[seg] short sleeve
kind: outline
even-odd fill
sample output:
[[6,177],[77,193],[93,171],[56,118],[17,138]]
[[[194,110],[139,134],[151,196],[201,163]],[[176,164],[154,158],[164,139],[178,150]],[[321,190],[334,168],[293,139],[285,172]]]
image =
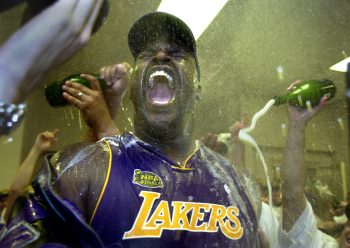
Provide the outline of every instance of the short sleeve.
[[316,220],[310,203],[307,202],[306,208],[294,224],[292,228],[289,232],[285,232],[281,227],[279,228],[278,239],[278,247],[295,248],[329,248],[338,247],[337,241],[333,238],[322,232],[318,230]]

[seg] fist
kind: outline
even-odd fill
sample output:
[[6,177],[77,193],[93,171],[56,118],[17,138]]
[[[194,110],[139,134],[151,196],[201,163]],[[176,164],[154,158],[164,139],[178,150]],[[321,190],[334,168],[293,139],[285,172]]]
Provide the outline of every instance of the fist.
[[122,96],[127,89],[129,85],[129,71],[131,67],[128,63],[124,63],[120,64],[117,64],[109,66],[103,67],[100,70],[100,77],[105,80],[106,84],[106,88],[104,90],[104,94],[106,95],[107,99],[112,96],[114,97],[117,96]]

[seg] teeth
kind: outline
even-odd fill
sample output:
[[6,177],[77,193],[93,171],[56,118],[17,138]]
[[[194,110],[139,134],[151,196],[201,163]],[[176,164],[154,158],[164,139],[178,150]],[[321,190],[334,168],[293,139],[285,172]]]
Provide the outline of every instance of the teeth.
[[158,76],[163,76],[167,78],[169,86],[172,88],[174,88],[173,80],[171,76],[164,71],[156,71],[154,72],[150,75],[149,84],[152,89],[154,85],[154,78]]

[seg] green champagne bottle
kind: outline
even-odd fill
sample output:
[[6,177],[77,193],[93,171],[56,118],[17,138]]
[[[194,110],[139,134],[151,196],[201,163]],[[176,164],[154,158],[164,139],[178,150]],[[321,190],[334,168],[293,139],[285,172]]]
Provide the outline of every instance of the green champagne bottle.
[[[81,77],[80,74],[72,74],[61,80],[56,80],[48,84],[45,88],[45,95],[46,99],[52,107],[61,107],[69,105],[67,101],[63,96],[63,91],[62,87],[66,81],[71,81],[77,83],[79,83],[89,88],[91,88],[89,81],[84,78]],[[89,73],[91,75],[96,76],[96,77],[99,81],[102,89],[106,85],[104,80],[100,78],[98,74]]]
[[323,96],[327,96],[328,100],[334,97],[336,93],[336,86],[331,80],[325,79],[323,80],[310,80],[304,81],[294,86],[292,90],[286,94],[281,96],[276,96],[272,99],[276,100],[274,105],[278,106],[282,104],[287,103],[297,106],[301,108],[307,108],[316,106],[319,103]]

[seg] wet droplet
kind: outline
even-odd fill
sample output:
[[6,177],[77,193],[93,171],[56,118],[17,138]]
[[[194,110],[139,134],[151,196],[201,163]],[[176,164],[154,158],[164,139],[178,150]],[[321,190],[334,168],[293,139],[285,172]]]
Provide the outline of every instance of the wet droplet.
[[347,58],[348,57],[345,51],[343,49],[342,54],[344,58]]
[[11,137],[7,138],[3,143],[4,144],[8,144],[13,142],[15,140]]
[[344,129],[344,124],[342,118],[339,117],[338,119],[337,117],[337,121],[341,130],[344,131],[345,127]]
[[284,123],[282,123],[281,126],[281,133],[282,137],[286,137],[287,135],[287,125]]
[[81,112],[79,109],[78,114],[79,126],[80,130],[81,130],[83,126],[82,123],[81,116]]
[[281,82],[284,78],[284,67],[282,65],[278,65],[280,66],[277,66],[276,71],[277,69],[277,77]]
[[328,148],[328,150],[332,153],[333,153],[333,149],[331,145],[329,143]]
[[72,120],[74,120],[74,116],[71,106],[69,109],[70,115]]
[[308,100],[307,99],[306,104],[308,111],[312,112],[310,111],[312,111],[312,106],[310,101]]

